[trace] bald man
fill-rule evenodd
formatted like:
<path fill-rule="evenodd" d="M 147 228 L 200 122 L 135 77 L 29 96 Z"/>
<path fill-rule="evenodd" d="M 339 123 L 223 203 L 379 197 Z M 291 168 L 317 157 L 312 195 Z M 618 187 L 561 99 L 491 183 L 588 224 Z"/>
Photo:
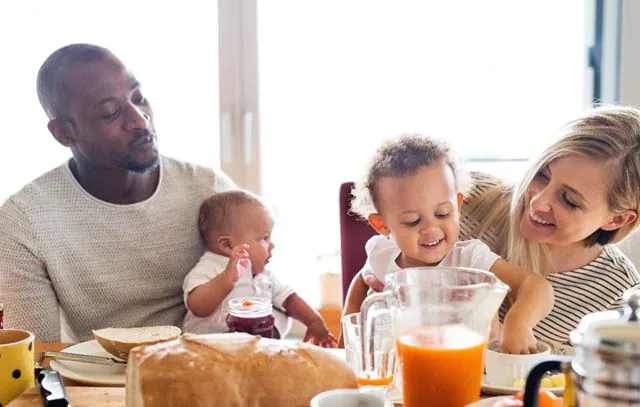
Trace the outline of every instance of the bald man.
<path fill-rule="evenodd" d="M 213 193 L 236 188 L 225 174 L 159 155 L 151 105 L 142 92 L 141 85 L 120 60 L 107 49 L 89 44 L 71 44 L 56 51 L 41 66 L 37 80 L 38 97 L 48 118 L 48 129 L 56 140 L 71 151 L 72 158 L 58 167 L 34 180 L 6 201 L 0 209 L 0 300 L 5 304 L 5 327 L 31 330 L 39 341 L 84 340 L 91 338 L 91 330 L 108 326 L 121 327 L 156 325 L 182 325 L 185 309 L 182 298 L 182 284 L 185 276 L 205 250 L 197 229 L 198 210 L 202 201 Z"/>

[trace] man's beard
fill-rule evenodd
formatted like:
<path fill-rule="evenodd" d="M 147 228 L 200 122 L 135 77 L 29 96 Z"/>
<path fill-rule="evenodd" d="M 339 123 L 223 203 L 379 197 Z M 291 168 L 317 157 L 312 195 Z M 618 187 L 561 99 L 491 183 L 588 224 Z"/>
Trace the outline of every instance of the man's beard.
<path fill-rule="evenodd" d="M 156 151 L 150 159 L 143 163 L 135 162 L 129 156 L 123 163 L 122 168 L 133 172 L 140 173 L 144 173 L 154 169 L 158 166 L 160 161 L 159 159 L 159 155 Z"/>

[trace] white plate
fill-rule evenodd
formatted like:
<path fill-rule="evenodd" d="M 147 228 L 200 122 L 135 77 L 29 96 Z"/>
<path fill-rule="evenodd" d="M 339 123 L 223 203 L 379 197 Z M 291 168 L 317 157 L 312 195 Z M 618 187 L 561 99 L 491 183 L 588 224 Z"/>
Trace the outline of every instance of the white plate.
<path fill-rule="evenodd" d="M 487 394 L 500 395 L 513 395 L 518 392 L 523 390 L 523 388 L 510 386 L 506 386 L 494 385 L 483 382 L 481 388 L 482 392 Z M 544 390 L 549 391 L 557 395 L 562 395 L 565 387 L 560 387 L 542 388 L 541 386 L 540 390 Z"/>
<path fill-rule="evenodd" d="M 501 400 L 511 398 L 510 396 L 497 396 L 499 397 L 494 397 L 483 399 L 480 400 L 467 406 L 468 407 L 491 407 L 497 402 Z"/>
<path fill-rule="evenodd" d="M 51 368 L 59 372 L 63 377 L 84 383 L 89 384 L 108 386 L 125 386 L 125 375 L 126 365 L 111 366 L 59 360 L 52 360 L 50 364 Z M 61 352 L 66 352 L 97 356 L 114 357 L 108 353 L 98 344 L 96 340 L 89 341 L 76 344 L 65 349 Z"/>

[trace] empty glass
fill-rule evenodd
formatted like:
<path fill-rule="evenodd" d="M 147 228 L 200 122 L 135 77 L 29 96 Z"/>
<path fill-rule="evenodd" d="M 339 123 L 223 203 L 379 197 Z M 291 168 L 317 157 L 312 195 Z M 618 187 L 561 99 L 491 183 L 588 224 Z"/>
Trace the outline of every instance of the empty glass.
<path fill-rule="evenodd" d="M 360 312 L 346 315 L 342 318 L 342 329 L 347 361 L 353 369 L 360 387 L 374 387 L 376 391 L 386 392 L 391 388 L 394 381 L 395 362 L 396 360 L 395 341 L 392 330 L 391 319 L 387 310 L 378 314 L 375 323 L 375 333 L 373 339 L 373 344 L 370 348 L 372 356 L 366 360 L 373 360 L 373 366 L 367 370 L 363 366 Z"/>

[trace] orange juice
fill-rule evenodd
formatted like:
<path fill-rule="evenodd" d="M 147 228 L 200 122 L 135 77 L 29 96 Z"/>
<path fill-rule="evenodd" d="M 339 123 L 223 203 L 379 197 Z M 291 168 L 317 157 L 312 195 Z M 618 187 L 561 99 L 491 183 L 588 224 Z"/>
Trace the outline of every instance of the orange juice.
<path fill-rule="evenodd" d="M 479 400 L 483 370 L 483 354 L 487 344 L 485 338 L 462 325 L 446 325 L 442 326 L 421 327 L 397 339 L 397 349 L 402 369 L 404 407 L 430 406 L 447 407 L 462 407 Z"/>
<path fill-rule="evenodd" d="M 376 378 L 358 377 L 357 382 L 358 386 L 386 386 L 392 383 L 394 377 L 391 375 L 386 377 Z"/>

